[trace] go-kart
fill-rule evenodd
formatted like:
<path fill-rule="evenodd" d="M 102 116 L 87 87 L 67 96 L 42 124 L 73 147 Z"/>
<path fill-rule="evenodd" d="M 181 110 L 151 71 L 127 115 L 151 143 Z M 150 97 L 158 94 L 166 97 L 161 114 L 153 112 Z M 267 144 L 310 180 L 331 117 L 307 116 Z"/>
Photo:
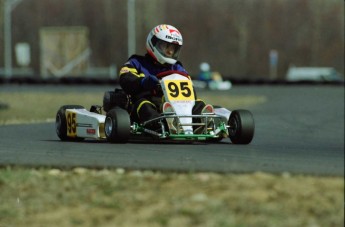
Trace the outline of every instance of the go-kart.
<path fill-rule="evenodd" d="M 131 104 L 131 98 L 120 89 L 105 92 L 103 99 L 103 106 L 95 105 L 91 106 L 90 111 L 79 105 L 63 105 L 58 111 L 56 115 L 56 132 L 59 138 L 64 141 L 78 141 L 88 138 L 103 140 L 113 143 L 125 143 L 134 138 L 152 138 L 162 140 L 181 140 L 217 142 L 228 136 L 233 144 L 248 144 L 252 141 L 254 134 L 254 120 L 250 111 L 246 110 L 237 110 L 231 111 L 225 108 L 217 106 L 206 105 L 199 115 L 192 114 L 192 110 L 195 103 L 195 94 L 192 82 L 188 76 L 174 72 L 170 72 L 156 76 L 160 78 L 160 85 L 165 102 L 164 102 L 160 116 L 145 122 L 137 122 L 130 118 Z M 154 130 L 149 127 L 153 123 L 158 124 L 160 128 Z M 106 111 L 105 115 L 102 110 Z"/>

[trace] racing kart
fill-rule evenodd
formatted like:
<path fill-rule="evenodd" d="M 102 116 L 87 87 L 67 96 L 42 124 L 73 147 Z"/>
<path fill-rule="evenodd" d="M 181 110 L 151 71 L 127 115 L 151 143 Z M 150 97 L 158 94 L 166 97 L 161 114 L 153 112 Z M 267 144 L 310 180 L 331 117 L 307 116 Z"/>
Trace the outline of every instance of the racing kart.
<path fill-rule="evenodd" d="M 246 110 L 235 110 L 231 111 L 223 107 L 207 105 L 199 115 L 192 114 L 192 110 L 195 103 L 195 94 L 192 82 L 188 76 L 180 74 L 176 72 L 170 72 L 156 76 L 160 78 L 160 86 L 165 101 L 160 116 L 142 123 L 134 121 L 130 116 L 131 108 L 131 98 L 120 89 L 105 92 L 103 99 L 103 106 L 96 105 L 92 105 L 89 111 L 82 106 L 78 105 L 65 105 L 59 108 L 56 115 L 56 121 L 55 126 L 58 137 L 63 141 L 80 141 L 86 138 L 91 138 L 99 140 L 106 140 L 112 143 L 125 143 L 133 138 L 146 138 L 148 137 L 161 140 L 180 140 L 203 141 L 217 142 L 228 136 L 233 144 L 248 144 L 252 141 L 254 134 L 254 120 L 250 111 Z M 159 124 L 159 130 L 153 130 L 149 126 L 153 123 Z"/>

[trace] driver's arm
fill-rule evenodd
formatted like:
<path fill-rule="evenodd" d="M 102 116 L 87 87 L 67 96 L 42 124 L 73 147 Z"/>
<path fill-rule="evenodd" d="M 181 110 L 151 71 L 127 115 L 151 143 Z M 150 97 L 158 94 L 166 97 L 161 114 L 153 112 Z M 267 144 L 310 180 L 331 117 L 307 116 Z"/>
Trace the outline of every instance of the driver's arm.
<path fill-rule="evenodd" d="M 121 69 L 119 75 L 119 81 L 120 85 L 124 91 L 128 94 L 133 95 L 135 95 L 143 91 L 141 84 L 141 80 L 146 76 L 142 73 L 138 73 L 138 71 L 134 66 L 129 63 L 126 63 Z"/>

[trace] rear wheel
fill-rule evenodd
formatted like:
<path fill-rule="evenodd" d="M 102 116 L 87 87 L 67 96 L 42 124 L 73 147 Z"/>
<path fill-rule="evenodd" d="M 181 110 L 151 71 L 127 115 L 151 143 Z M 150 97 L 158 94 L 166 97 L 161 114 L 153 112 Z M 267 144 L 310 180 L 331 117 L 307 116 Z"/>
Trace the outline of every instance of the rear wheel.
<path fill-rule="evenodd" d="M 234 110 L 236 111 L 232 111 L 230 117 L 228 121 L 229 129 L 228 128 L 229 136 L 230 140 L 235 144 L 249 144 L 252 140 L 253 139 L 255 126 L 253 117 L 250 111 L 246 110 Z"/>
<path fill-rule="evenodd" d="M 63 141 L 81 141 L 85 138 L 75 137 L 68 137 L 67 134 L 67 123 L 66 114 L 66 109 L 84 109 L 84 107 L 80 105 L 65 105 L 60 107 L 56 115 L 56 120 L 55 125 L 57 136 Z"/>
<path fill-rule="evenodd" d="M 130 118 L 128 113 L 126 110 L 119 108 L 114 108 L 107 112 L 105 122 L 105 134 L 108 141 L 112 143 L 123 143 L 127 142 L 130 136 Z"/>

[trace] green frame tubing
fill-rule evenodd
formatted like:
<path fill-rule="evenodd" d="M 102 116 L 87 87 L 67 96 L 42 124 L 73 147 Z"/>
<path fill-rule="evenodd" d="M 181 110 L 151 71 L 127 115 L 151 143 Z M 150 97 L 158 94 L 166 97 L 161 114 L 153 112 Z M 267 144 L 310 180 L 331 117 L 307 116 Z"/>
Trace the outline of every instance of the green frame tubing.
<path fill-rule="evenodd" d="M 219 138 L 220 135 L 224 135 L 224 132 L 227 136 L 228 134 L 228 129 L 227 125 L 223 122 L 221 121 L 216 129 L 217 133 L 215 134 L 171 134 L 167 131 L 163 133 L 152 132 L 151 130 L 148 130 L 142 125 L 134 122 L 132 126 L 132 133 L 136 135 L 140 135 L 141 133 L 145 133 L 154 135 L 161 139 L 183 140 L 201 140 L 214 139 Z M 164 118 L 165 117 L 160 117 L 160 119 Z M 219 116 L 215 117 L 218 118 L 218 117 Z"/>

